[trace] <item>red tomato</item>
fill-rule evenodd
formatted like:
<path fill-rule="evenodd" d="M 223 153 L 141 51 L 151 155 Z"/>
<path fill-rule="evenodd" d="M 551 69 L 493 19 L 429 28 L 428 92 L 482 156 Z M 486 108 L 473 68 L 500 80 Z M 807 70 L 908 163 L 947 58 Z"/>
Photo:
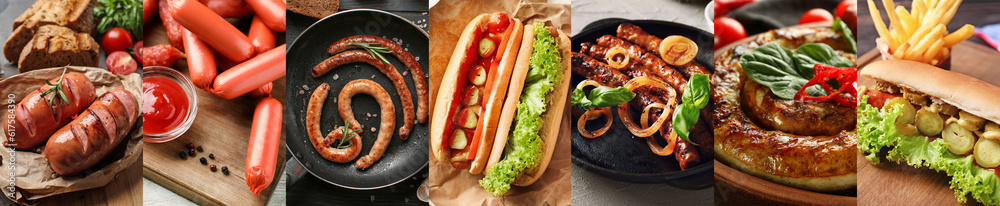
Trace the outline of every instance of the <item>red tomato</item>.
<path fill-rule="evenodd" d="M 810 10 L 803 14 L 803 15 L 800 19 L 799 24 L 803 24 L 817 22 L 832 22 L 834 19 L 832 14 L 828 11 L 824 9 L 819 8 L 815 8 Z"/>
<path fill-rule="evenodd" d="M 122 51 L 127 49 L 133 45 L 133 40 L 131 34 L 126 30 L 119 27 L 114 27 L 106 32 L 103 37 L 101 46 L 104 48 L 105 53 L 109 54 L 116 51 Z"/>
<path fill-rule="evenodd" d="M 494 14 L 490 17 L 490 21 L 488 23 L 487 27 L 490 33 L 494 33 L 501 32 L 507 29 L 507 28 L 509 24 L 509 20 L 508 16 L 504 13 L 503 12 L 499 12 Z"/>
<path fill-rule="evenodd" d="M 133 48 L 134 53 L 137 58 L 141 59 L 142 53 L 141 51 L 143 46 L 143 40 L 139 40 L 141 41 L 136 42 Z"/>
<path fill-rule="evenodd" d="M 719 17 L 714 19 L 714 32 L 715 40 L 714 45 L 715 49 L 719 49 L 721 47 L 733 42 L 747 37 L 746 31 L 741 23 L 734 19 L 729 17 Z"/>
<path fill-rule="evenodd" d="M 728 13 L 732 11 L 736 10 L 746 5 L 755 1 L 756 0 L 716 0 L 714 10 L 714 17 L 718 17 L 723 16 Z"/>
<path fill-rule="evenodd" d="M 108 68 L 113 74 L 120 75 L 127 75 L 131 74 L 135 72 L 137 68 L 137 64 L 134 58 L 132 58 L 128 52 L 122 51 L 115 51 L 107 56 L 106 63 Z"/>
<path fill-rule="evenodd" d="M 842 0 L 844 1 L 840 2 L 836 8 L 835 12 L 835 16 L 838 17 L 843 18 L 842 15 L 847 8 L 852 6 L 856 6 L 857 2 L 856 0 Z"/>

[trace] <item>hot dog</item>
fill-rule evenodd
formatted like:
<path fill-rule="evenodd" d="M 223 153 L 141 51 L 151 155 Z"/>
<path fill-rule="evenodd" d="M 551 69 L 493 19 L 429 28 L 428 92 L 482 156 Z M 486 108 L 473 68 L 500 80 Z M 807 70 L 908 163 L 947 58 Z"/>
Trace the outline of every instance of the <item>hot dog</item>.
<path fill-rule="evenodd" d="M 44 96 L 40 95 L 50 89 L 50 85 L 44 85 L 25 96 L 15 107 L 13 117 L 8 116 L 3 126 L 7 130 L 13 129 L 15 133 L 6 135 L 14 137 L 13 142 L 7 142 L 7 145 L 20 150 L 25 150 L 33 148 L 47 141 L 51 135 L 64 125 L 70 122 L 72 117 L 78 114 L 93 102 L 95 98 L 95 91 L 93 83 L 81 73 L 71 72 L 65 74 L 61 86 L 62 90 L 68 101 L 64 102 L 56 93 L 50 93 Z M 59 82 L 59 77 L 49 81 L 53 83 Z M 51 99 L 54 105 L 50 105 L 49 100 Z"/>
<path fill-rule="evenodd" d="M 211 87 L 214 80 L 218 74 L 216 66 L 215 53 L 209 46 L 202 41 L 193 33 L 188 30 L 184 29 L 184 33 L 183 38 L 185 46 L 187 49 L 187 63 L 192 83 L 197 87 L 207 90 Z"/>
<path fill-rule="evenodd" d="M 505 13 L 494 13 L 492 14 L 482 14 L 473 19 L 464 30 L 457 43 L 442 79 L 437 96 L 431 119 L 444 121 L 431 121 L 430 134 L 432 153 L 438 161 L 449 164 L 458 169 L 468 169 L 471 174 L 481 173 L 485 168 L 489 152 L 493 147 L 493 139 L 496 131 L 503 102 L 517 55 L 518 50 L 521 46 L 524 27 L 520 20 L 508 17 Z"/>
<path fill-rule="evenodd" d="M 284 0 L 246 0 L 245 2 L 254 10 L 256 17 L 260 17 L 263 22 L 265 22 L 270 29 L 276 32 L 284 32 L 286 29 L 285 18 L 285 10 L 286 6 Z"/>
<path fill-rule="evenodd" d="M 273 98 L 265 98 L 258 102 L 256 107 L 252 124 L 247 153 L 245 172 L 246 181 L 250 190 L 254 195 L 258 195 L 263 190 L 268 187 L 274 178 L 277 162 L 277 158 L 281 141 L 281 134 L 282 106 L 280 102 Z"/>
<path fill-rule="evenodd" d="M 178 6 L 171 10 L 171 16 L 181 25 L 192 32 L 209 45 L 234 62 L 242 62 L 250 58 L 254 55 L 254 48 L 248 37 L 220 16 L 212 11 L 202 3 L 191 0 L 181 2 Z"/>
<path fill-rule="evenodd" d="M 260 18 L 259 16 L 253 17 L 248 36 L 255 50 L 255 53 L 260 54 L 264 52 L 268 51 L 274 48 L 276 43 L 276 34 L 268 28 Z"/>
<path fill-rule="evenodd" d="M 273 82 L 270 82 L 246 94 L 252 98 L 260 98 L 271 97 L 271 91 L 273 86 Z"/>
<path fill-rule="evenodd" d="M 211 92 L 217 96 L 224 99 L 232 99 L 247 93 L 264 85 L 285 76 L 285 59 L 285 45 L 280 46 L 237 65 L 218 75 L 213 83 Z"/>
<path fill-rule="evenodd" d="M 128 91 L 120 88 L 116 88 L 102 95 L 74 120 L 54 133 L 48 140 L 43 154 L 54 171 L 59 174 L 65 176 L 77 175 L 92 167 L 111 152 L 116 146 L 122 142 L 137 120 L 138 103 Z"/>

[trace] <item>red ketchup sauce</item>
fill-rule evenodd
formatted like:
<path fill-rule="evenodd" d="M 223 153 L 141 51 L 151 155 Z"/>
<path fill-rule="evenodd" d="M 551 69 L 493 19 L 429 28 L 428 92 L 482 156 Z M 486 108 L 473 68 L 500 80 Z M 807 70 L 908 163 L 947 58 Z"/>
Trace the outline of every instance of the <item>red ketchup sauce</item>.
<path fill-rule="evenodd" d="M 143 78 L 143 121 L 143 132 L 150 134 L 158 134 L 165 133 L 178 127 L 187 117 L 189 106 L 188 98 L 183 89 L 179 84 L 166 77 L 152 76 Z"/>

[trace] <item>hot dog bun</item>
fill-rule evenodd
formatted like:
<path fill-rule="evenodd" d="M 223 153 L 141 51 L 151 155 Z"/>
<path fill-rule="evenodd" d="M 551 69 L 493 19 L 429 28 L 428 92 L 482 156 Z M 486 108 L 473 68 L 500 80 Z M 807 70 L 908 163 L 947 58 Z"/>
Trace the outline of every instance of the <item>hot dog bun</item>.
<path fill-rule="evenodd" d="M 512 185 L 527 186 L 535 182 L 545 171 L 551 159 L 555 147 L 555 143 L 560 133 L 561 122 L 565 110 L 570 81 L 570 53 L 570 40 L 568 36 L 560 31 L 556 31 L 558 37 L 556 40 L 561 58 L 561 68 L 562 78 L 554 84 L 554 88 L 544 97 L 546 111 L 542 114 L 538 134 L 542 143 L 541 159 L 537 165 L 524 169 L 516 175 Z M 488 171 L 494 168 L 495 164 L 504 158 L 504 151 L 515 125 L 515 117 L 525 85 L 525 80 L 528 74 L 536 34 L 534 25 L 526 25 L 524 31 L 523 37 L 514 72 L 511 78 L 511 83 L 503 109 L 498 127 L 487 167 Z"/>
<path fill-rule="evenodd" d="M 445 131 L 448 125 L 453 123 L 450 118 L 459 111 L 449 112 L 449 107 L 457 101 L 462 101 L 462 99 L 456 99 L 454 94 L 464 88 L 458 88 L 459 81 L 468 81 L 467 78 L 459 78 L 464 73 L 469 72 L 472 68 L 462 68 L 470 59 L 465 57 L 467 51 L 478 50 L 479 39 L 474 36 L 478 29 L 485 28 L 491 14 L 481 14 L 474 18 L 463 31 L 457 43 L 452 56 L 446 69 L 442 76 L 435 104 L 435 109 L 432 113 L 430 128 L 431 152 L 437 161 L 444 163 L 453 163 L 452 149 L 446 145 L 444 138 L 450 131 Z M 488 152 L 493 146 L 493 137 L 495 133 L 507 88 L 510 83 L 509 79 L 513 70 L 521 41 L 521 34 L 524 27 L 520 20 L 511 18 L 510 22 L 513 26 L 507 44 L 507 48 L 502 51 L 496 51 L 501 59 L 500 66 L 493 73 L 495 80 L 489 81 L 484 85 L 485 89 L 482 112 L 478 117 L 483 121 L 478 124 L 477 134 L 481 132 L 482 138 L 480 143 L 475 149 L 479 150 L 479 155 L 469 162 L 469 172 L 473 174 L 481 173 L 484 169 L 488 159 Z M 467 134 L 471 137 L 475 134 Z"/>
<path fill-rule="evenodd" d="M 860 74 L 867 78 L 886 82 L 931 96 L 939 98 L 943 101 L 969 113 L 994 122 L 1000 122 L 1000 113 L 995 110 L 1000 107 L 1000 102 L 991 97 L 1000 97 L 1000 88 L 978 79 L 960 73 L 944 70 L 937 67 L 922 63 L 904 60 L 884 60 L 870 64 L 862 69 Z"/>

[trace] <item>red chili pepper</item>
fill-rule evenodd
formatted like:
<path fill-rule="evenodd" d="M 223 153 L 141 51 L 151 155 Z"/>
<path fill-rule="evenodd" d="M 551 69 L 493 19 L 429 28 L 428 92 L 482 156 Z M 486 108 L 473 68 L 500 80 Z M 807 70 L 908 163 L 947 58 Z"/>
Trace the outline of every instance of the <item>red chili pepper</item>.
<path fill-rule="evenodd" d="M 857 91 L 854 85 L 857 79 L 857 69 L 846 67 L 835 67 L 827 65 L 814 64 L 814 72 L 815 76 L 809 81 L 798 91 L 794 97 L 795 100 L 804 101 L 833 101 L 845 106 L 857 107 Z M 814 85 L 820 85 L 829 94 L 826 96 L 809 96 L 804 89 Z M 826 82 L 833 80 L 840 85 L 840 89 L 835 89 Z"/>

